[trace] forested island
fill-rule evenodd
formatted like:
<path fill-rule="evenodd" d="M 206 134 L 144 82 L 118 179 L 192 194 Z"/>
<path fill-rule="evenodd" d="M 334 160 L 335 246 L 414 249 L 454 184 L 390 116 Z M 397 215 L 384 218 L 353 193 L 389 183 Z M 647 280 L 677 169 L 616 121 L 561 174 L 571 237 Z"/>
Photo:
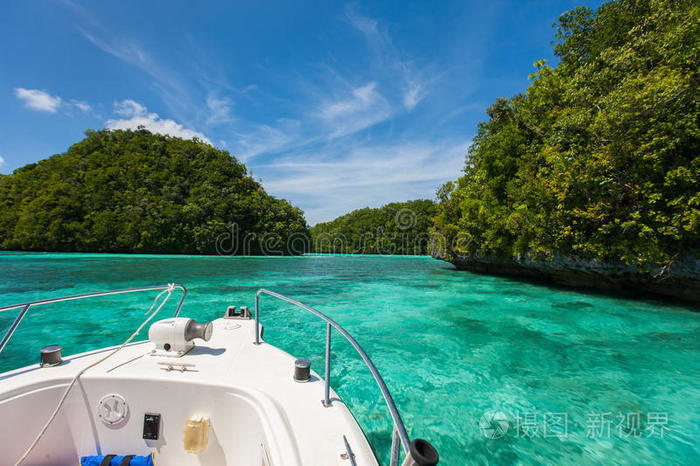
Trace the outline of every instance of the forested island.
<path fill-rule="evenodd" d="M 295 253 L 287 248 L 292 235 L 308 236 L 308 228 L 302 211 L 288 202 L 268 195 L 260 184 L 249 175 L 245 166 L 226 152 L 196 139 L 188 140 L 155 134 L 144 129 L 87 131 L 85 139 L 71 146 L 66 152 L 17 169 L 13 174 L 0 176 L 0 249 L 44 251 L 206 254 L 229 253 Z M 247 237 L 246 250 L 231 247 L 232 235 L 237 242 Z"/>
<path fill-rule="evenodd" d="M 693 1 L 649 1 L 621 0 L 603 4 L 596 12 L 582 7 L 563 14 L 558 23 L 554 53 L 561 61 L 555 69 L 540 61 L 527 91 L 509 99 L 501 98 L 488 108 L 489 120 L 480 124 L 467 158 L 463 176 L 438 190 L 439 205 L 433 230 L 449 239 L 434 255 L 469 270 L 551 278 L 562 283 L 608 288 L 629 287 L 700 300 L 700 68 L 700 3 Z"/>
<path fill-rule="evenodd" d="M 378 208 L 365 208 L 356 210 L 328 222 L 317 224 L 311 228 L 313 251 L 321 253 L 378 254 L 424 255 L 430 254 L 430 240 L 429 233 L 436 210 L 435 202 L 429 200 L 416 200 L 412 201 L 391 203 Z"/>

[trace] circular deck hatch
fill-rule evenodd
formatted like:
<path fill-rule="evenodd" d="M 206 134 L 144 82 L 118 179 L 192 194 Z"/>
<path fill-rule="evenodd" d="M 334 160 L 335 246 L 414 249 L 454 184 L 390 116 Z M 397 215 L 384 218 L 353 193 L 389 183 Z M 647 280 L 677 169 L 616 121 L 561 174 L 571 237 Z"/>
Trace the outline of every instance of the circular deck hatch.
<path fill-rule="evenodd" d="M 125 421 L 128 415 L 128 405 L 123 397 L 118 394 L 109 394 L 101 397 L 97 410 L 97 415 L 103 423 L 109 426 L 115 426 Z"/>

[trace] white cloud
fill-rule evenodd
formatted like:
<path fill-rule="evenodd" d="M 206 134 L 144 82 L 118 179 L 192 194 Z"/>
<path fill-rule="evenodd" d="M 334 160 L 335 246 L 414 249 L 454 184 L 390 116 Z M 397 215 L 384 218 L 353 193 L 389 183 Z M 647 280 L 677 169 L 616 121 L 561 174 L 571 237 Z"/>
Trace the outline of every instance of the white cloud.
<path fill-rule="evenodd" d="M 4 165 L 5 161 L 3 157 L 1 155 L 0 158 L 0 167 L 2 167 Z"/>
<path fill-rule="evenodd" d="M 84 112 L 89 112 L 93 108 L 86 102 L 72 99 L 68 102 L 64 101 L 61 97 L 49 94 L 47 91 L 35 89 L 16 88 L 14 89 L 16 97 L 23 101 L 26 107 L 34 110 L 55 113 L 61 108 L 66 114 L 71 115 L 71 110 L 76 108 Z"/>
<path fill-rule="evenodd" d="M 56 113 L 61 105 L 62 101 L 60 97 L 51 95 L 45 91 L 36 89 L 15 88 L 14 90 L 17 97 L 24 102 L 25 106 L 31 109 L 45 112 Z"/>
<path fill-rule="evenodd" d="M 123 117 L 122 119 L 110 119 L 105 122 L 106 127 L 110 129 L 135 129 L 140 126 L 143 126 L 150 131 L 155 133 L 188 139 L 195 137 L 207 143 L 211 144 L 210 140 L 200 132 L 188 129 L 173 120 L 167 119 L 161 119 L 158 114 L 148 112 L 146 107 L 132 100 L 128 99 L 123 101 L 115 103 L 115 113 Z"/>
<path fill-rule="evenodd" d="M 134 117 L 134 116 L 147 114 L 147 108 L 131 99 L 127 99 L 120 102 L 115 102 L 114 107 L 114 112 L 119 115 L 126 117 Z"/>

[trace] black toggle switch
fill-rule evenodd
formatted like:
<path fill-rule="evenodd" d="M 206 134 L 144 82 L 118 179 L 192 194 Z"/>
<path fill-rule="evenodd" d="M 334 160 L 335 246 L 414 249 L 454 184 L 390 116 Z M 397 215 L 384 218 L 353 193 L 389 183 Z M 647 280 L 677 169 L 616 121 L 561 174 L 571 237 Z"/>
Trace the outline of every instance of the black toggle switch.
<path fill-rule="evenodd" d="M 143 435 L 142 439 L 151 440 L 157 440 L 159 437 L 161 414 L 145 414 L 144 418 Z"/>

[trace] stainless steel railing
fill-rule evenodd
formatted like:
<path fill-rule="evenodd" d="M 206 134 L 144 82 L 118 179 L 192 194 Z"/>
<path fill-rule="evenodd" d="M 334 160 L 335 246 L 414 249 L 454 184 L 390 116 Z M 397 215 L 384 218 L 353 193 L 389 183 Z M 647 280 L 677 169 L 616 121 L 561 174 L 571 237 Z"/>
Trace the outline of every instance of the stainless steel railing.
<path fill-rule="evenodd" d="M 397 465 L 399 458 L 399 445 L 403 446 L 404 451 L 408 456 L 411 443 L 402 420 L 391 395 L 383 379 L 370 358 L 360 345 L 344 328 L 324 314 L 317 310 L 300 302 L 275 292 L 265 289 L 259 289 L 256 294 L 255 299 L 255 344 L 260 345 L 259 318 L 259 295 L 264 294 L 269 295 L 309 311 L 326 322 L 325 374 L 325 389 L 323 403 L 327 407 L 332 405 L 330 396 L 331 327 L 335 328 L 355 349 L 368 367 L 376 382 L 387 405 L 393 421 L 392 443 L 390 465 Z"/>
<path fill-rule="evenodd" d="M 183 293 L 175 312 L 174 316 L 177 317 L 180 311 L 186 296 L 187 292 L 184 286 L 177 284 L 170 284 L 168 285 L 160 285 L 144 287 L 112 290 L 100 292 L 87 293 L 41 300 L 32 301 L 24 303 L 0 307 L 0 312 L 3 312 L 19 308 L 23 308 L 13 322 L 5 334 L 0 342 L 0 354 L 15 331 L 22 321 L 30 307 L 46 304 L 80 299 L 119 294 L 157 290 L 165 290 L 171 288 L 181 289 Z"/>

